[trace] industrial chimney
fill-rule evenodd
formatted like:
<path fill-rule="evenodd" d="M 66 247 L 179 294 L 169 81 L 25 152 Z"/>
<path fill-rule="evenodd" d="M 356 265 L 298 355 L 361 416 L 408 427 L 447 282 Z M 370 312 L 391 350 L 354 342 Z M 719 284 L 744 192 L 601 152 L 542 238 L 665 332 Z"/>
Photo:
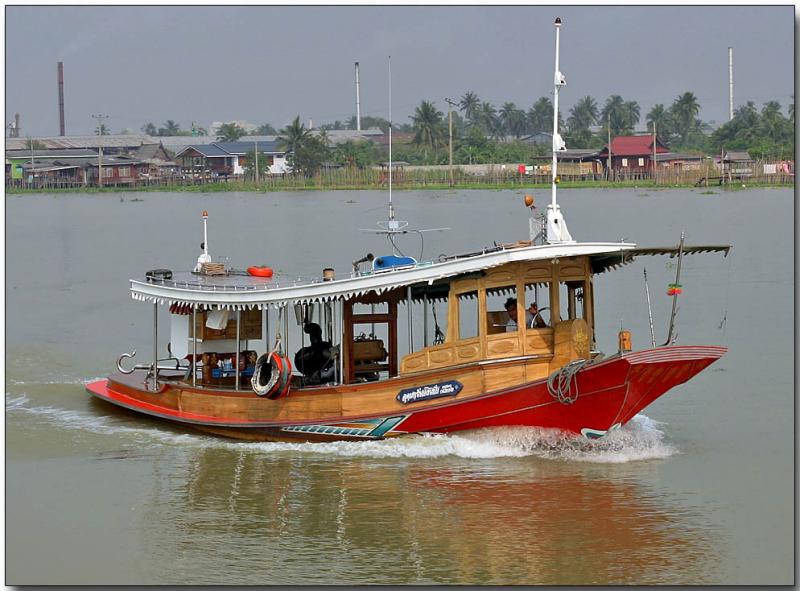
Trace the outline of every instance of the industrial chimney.
<path fill-rule="evenodd" d="M 59 108 L 59 136 L 65 136 L 65 128 L 64 105 L 64 87 L 63 66 L 63 62 L 59 61 L 58 64 L 58 86 Z"/>
<path fill-rule="evenodd" d="M 360 92 L 359 69 L 359 62 L 355 62 L 355 74 L 356 96 L 356 120 L 357 130 L 361 132 L 360 98 Z"/>

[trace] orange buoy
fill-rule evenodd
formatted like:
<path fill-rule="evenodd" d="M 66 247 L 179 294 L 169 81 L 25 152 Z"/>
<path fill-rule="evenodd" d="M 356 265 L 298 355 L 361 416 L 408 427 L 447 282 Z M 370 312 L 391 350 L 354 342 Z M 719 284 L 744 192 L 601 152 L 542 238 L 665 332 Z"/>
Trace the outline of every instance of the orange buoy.
<path fill-rule="evenodd" d="M 248 274 L 252 276 L 265 277 L 272 277 L 273 273 L 273 269 L 269 267 L 263 266 L 251 266 L 247 268 Z"/>

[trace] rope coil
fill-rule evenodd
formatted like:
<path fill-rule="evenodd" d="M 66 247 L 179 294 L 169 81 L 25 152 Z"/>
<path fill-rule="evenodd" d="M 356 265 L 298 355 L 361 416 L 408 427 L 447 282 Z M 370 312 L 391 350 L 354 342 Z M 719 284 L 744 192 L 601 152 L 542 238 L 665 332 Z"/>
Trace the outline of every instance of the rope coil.
<path fill-rule="evenodd" d="M 578 359 L 569 363 L 553 373 L 548 378 L 547 383 L 548 393 L 562 404 L 567 405 L 574 403 L 577 399 L 579 394 L 577 382 L 577 374 L 584 366 L 589 361 L 586 359 Z M 574 394 L 572 386 L 574 382 Z"/>

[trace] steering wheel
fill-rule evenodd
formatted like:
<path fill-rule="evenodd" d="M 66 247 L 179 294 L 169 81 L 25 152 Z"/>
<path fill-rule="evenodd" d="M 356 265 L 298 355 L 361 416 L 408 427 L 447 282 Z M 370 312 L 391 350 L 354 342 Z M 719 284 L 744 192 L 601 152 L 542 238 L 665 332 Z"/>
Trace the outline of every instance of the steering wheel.
<path fill-rule="evenodd" d="M 541 315 L 541 312 L 549 310 L 549 307 L 544 307 L 542 308 L 538 308 L 532 319 L 531 324 L 528 328 L 538 328 L 534 325 L 536 324 L 536 319 L 539 318 L 547 327 L 548 323 L 545 320 Z"/>

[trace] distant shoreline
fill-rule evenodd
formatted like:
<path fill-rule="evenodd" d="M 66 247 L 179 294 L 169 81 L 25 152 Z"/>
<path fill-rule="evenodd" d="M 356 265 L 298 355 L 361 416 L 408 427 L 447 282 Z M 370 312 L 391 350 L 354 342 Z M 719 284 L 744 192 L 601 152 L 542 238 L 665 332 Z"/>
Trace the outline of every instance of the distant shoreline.
<path fill-rule="evenodd" d="M 43 188 L 31 189 L 15 187 L 6 187 L 6 195 L 17 195 L 49 193 L 66 194 L 104 193 L 117 194 L 148 192 L 221 193 L 236 192 L 270 193 L 281 192 L 326 191 L 387 191 L 387 186 L 340 185 L 317 184 L 312 181 L 303 185 L 282 186 L 277 184 L 257 184 L 250 182 L 225 182 L 190 185 L 183 184 L 167 185 L 155 185 L 135 187 L 113 187 Z M 777 187 L 794 188 L 794 183 L 753 181 L 737 181 L 720 185 L 716 182 L 697 186 L 693 183 L 657 183 L 647 180 L 634 180 L 610 182 L 609 181 L 564 181 L 559 184 L 560 189 L 639 189 L 662 190 L 678 188 L 705 190 L 734 191 L 751 188 Z M 445 183 L 432 183 L 408 185 L 397 184 L 392 187 L 397 191 L 455 190 L 521 190 L 540 191 L 551 188 L 549 184 L 533 183 L 456 183 L 452 185 Z"/>

